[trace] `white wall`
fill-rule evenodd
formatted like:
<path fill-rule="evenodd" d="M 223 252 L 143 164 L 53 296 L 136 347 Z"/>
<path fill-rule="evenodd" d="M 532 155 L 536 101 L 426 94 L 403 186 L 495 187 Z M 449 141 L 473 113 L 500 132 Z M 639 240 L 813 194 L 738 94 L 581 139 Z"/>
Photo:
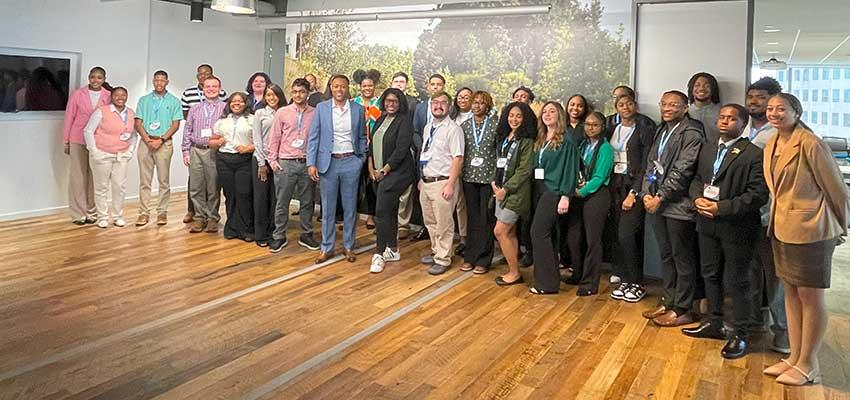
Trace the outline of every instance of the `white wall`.
<path fill-rule="evenodd" d="M 81 82 L 85 82 L 87 71 L 96 64 L 106 68 L 108 81 L 113 84 L 126 86 L 130 93 L 129 103 L 133 108 L 139 97 L 151 89 L 150 76 L 156 69 L 164 69 L 170 73 L 170 90 L 178 96 L 183 88 L 195 82 L 195 67 L 202 62 L 213 65 L 226 90 L 243 90 L 248 77 L 263 66 L 264 33 L 258 29 L 252 18 L 241 18 L 206 10 L 204 24 L 189 23 L 187 6 L 148 0 L 127 0 L 103 2 L 96 0 L 30 0 L 23 2 L 0 2 L 0 14 L 5 22 L 0 25 L 0 47 L 11 47 L 76 52 L 81 54 Z M 0 219 L 37 215 L 64 208 L 67 204 L 67 158 L 62 152 L 61 140 L 62 112 L 35 115 L 19 114 L 12 119 L 0 116 L 0 176 Z M 187 173 L 176 150 L 171 169 L 172 190 L 185 189 Z M 129 172 L 127 190 L 130 198 L 138 194 L 138 163 L 133 159 Z"/>

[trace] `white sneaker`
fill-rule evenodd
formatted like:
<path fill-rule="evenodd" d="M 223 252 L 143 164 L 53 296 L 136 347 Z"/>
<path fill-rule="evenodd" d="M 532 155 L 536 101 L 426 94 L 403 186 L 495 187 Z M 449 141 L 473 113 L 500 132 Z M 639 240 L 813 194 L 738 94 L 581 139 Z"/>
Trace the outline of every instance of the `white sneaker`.
<path fill-rule="evenodd" d="M 126 223 L 123 219 L 123 218 L 118 217 L 120 218 L 115 218 L 113 224 L 118 227 L 123 227 L 127 224 Z"/>
<path fill-rule="evenodd" d="M 611 275 L 610 278 L 610 283 L 613 284 L 617 284 L 621 283 L 621 279 L 619 276 L 615 275 Z"/>
<path fill-rule="evenodd" d="M 395 262 L 400 261 L 400 251 L 393 251 L 390 247 L 386 247 L 385 250 L 382 255 L 385 262 Z"/>
<path fill-rule="evenodd" d="M 618 300 L 623 300 L 625 295 L 628 290 L 630 286 L 628 283 L 620 283 L 618 287 L 612 291 L 611 296 L 611 298 Z"/>
<path fill-rule="evenodd" d="M 97 221 L 97 226 L 100 228 L 107 228 L 108 226 L 108 221 L 104 219 Z"/>
<path fill-rule="evenodd" d="M 385 263 L 384 259 L 381 255 L 377 254 L 374 254 L 372 258 L 370 269 L 371 274 L 372 273 L 379 273 L 383 271 Z"/>

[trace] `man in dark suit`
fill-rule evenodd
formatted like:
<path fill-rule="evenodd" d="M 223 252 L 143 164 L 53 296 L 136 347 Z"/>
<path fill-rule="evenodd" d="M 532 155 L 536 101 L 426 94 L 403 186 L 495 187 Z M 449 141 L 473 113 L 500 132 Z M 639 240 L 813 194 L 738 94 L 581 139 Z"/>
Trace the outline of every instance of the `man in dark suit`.
<path fill-rule="evenodd" d="M 748 328 L 752 305 L 748 295 L 751 290 L 751 273 L 749 265 L 753 256 L 753 245 L 760 230 L 760 207 L 767 201 L 768 193 L 763 174 L 762 165 L 763 151 L 741 135 L 749 119 L 748 110 L 739 104 L 728 104 L 721 107 L 716 126 L 719 132 L 719 140 L 706 142 L 700 152 L 695 175 L 689 190 L 697 211 L 696 226 L 699 237 L 701 272 L 705 285 L 710 317 L 697 327 L 682 329 L 683 333 L 691 337 L 725 339 L 727 335 L 723 325 L 724 273 L 729 274 L 732 287 L 726 289 L 731 293 L 734 318 L 734 330 L 721 353 L 724 358 L 733 359 L 746 355 Z"/>
<path fill-rule="evenodd" d="M 346 257 L 349 262 L 354 262 L 356 258 L 353 252 L 356 219 L 357 215 L 356 206 L 360 172 L 366 157 L 366 142 L 364 108 L 360 105 L 348 100 L 349 80 L 345 75 L 337 75 L 331 78 L 332 99 L 322 102 L 317 105 L 308 136 L 306 160 L 308 174 L 313 181 L 317 182 L 321 181 L 321 197 L 323 210 L 336 210 L 338 196 L 341 194 L 344 213 L 343 242 Z M 322 221 L 322 236 L 321 253 L 315 262 L 320 263 L 332 258 L 335 239 L 334 219 L 327 215 Z"/>
<path fill-rule="evenodd" d="M 445 87 L 445 78 L 440 74 L 437 73 L 430 76 L 428 82 L 427 89 L 429 96 L 427 100 L 416 105 L 413 120 L 413 144 L 416 159 L 418 159 L 422 147 L 423 139 L 423 131 L 426 125 L 432 121 L 433 117 L 431 110 L 431 97 L 436 93 L 443 92 Z M 428 240 L 430 236 L 427 229 L 424 226 L 416 235 L 412 236 L 411 240 Z M 417 190 L 412 195 L 413 202 L 418 203 L 419 195 Z M 413 209 L 418 210 L 421 214 L 421 208 L 414 205 Z M 416 219 L 421 220 L 417 214 Z"/>

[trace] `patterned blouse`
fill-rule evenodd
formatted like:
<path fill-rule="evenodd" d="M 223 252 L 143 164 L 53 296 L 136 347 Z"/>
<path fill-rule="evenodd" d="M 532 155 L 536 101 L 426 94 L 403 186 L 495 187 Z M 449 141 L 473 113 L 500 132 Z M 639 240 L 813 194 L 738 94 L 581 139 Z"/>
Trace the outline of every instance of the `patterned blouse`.
<path fill-rule="evenodd" d="M 470 118 L 462 123 L 461 127 L 464 134 L 465 149 L 464 154 L 463 181 L 468 183 L 489 184 L 494 180 L 496 167 L 496 132 L 498 124 L 498 118 L 494 116 L 487 116 L 482 125 L 475 122 L 474 118 Z M 476 138 L 480 141 L 476 145 Z"/>
<path fill-rule="evenodd" d="M 367 139 L 371 141 L 371 134 L 374 128 L 375 123 L 381 117 L 381 112 L 378 105 L 379 103 L 379 98 L 376 96 L 371 99 L 368 104 L 365 104 L 364 100 L 361 96 L 357 96 L 353 101 L 358 104 L 364 107 L 364 112 L 365 118 L 367 122 Z"/>

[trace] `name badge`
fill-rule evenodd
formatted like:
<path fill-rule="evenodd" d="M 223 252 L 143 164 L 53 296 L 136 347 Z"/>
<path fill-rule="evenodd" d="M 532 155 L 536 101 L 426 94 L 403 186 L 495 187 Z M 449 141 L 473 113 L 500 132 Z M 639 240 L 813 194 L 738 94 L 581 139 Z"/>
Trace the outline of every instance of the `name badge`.
<path fill-rule="evenodd" d="M 479 167 L 484 164 L 482 163 L 484 162 L 483 158 L 479 157 L 474 157 L 471 161 L 471 166 L 475 167 Z"/>
<path fill-rule="evenodd" d="M 626 174 L 627 172 L 627 164 L 622 162 L 616 162 L 614 166 L 614 170 L 613 170 L 615 174 Z"/>
<path fill-rule="evenodd" d="M 156 130 L 160 128 L 160 122 L 156 121 L 155 122 L 151 122 L 149 125 L 149 129 L 152 130 Z"/>
<path fill-rule="evenodd" d="M 543 168 L 536 168 L 534 171 L 534 178 L 537 180 L 541 180 L 545 179 L 544 170 Z"/>
<path fill-rule="evenodd" d="M 497 168 L 501 168 L 503 169 L 507 167 L 507 158 L 503 157 L 497 159 L 497 163 L 496 164 Z"/>
<path fill-rule="evenodd" d="M 302 139 L 294 139 L 291 144 L 293 148 L 301 148 L 304 144 L 304 140 Z"/>
<path fill-rule="evenodd" d="M 421 153 L 420 156 L 420 161 L 430 161 L 431 157 L 432 159 L 432 155 L 429 151 L 428 153 Z"/>
<path fill-rule="evenodd" d="M 624 151 L 617 151 L 616 153 L 615 151 L 615 156 L 614 161 L 617 163 L 627 163 L 627 153 Z"/>
<path fill-rule="evenodd" d="M 201 130 L 201 137 L 208 138 L 212 136 L 212 130 L 208 128 Z"/>
<path fill-rule="evenodd" d="M 131 137 L 131 133 L 129 132 L 124 132 L 119 136 L 120 140 L 124 141 L 128 141 Z"/>
<path fill-rule="evenodd" d="M 710 185 L 704 185 L 704 189 L 703 196 L 704 197 L 710 200 L 717 201 L 719 201 L 720 193 L 720 189 L 718 186 Z"/>

